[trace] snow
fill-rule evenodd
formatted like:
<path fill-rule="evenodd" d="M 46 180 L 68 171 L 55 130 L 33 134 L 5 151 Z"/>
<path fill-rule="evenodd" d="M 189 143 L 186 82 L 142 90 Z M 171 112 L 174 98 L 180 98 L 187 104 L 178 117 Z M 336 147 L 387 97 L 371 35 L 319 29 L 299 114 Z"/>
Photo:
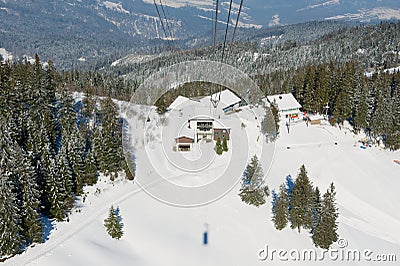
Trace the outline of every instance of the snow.
<path fill-rule="evenodd" d="M 10 10 L 9 9 L 4 7 L 0 7 L 0 11 L 3 11 L 7 13 L 10 13 Z"/>
<path fill-rule="evenodd" d="M 268 26 L 270 27 L 277 26 L 281 25 L 280 21 L 280 17 L 279 14 L 275 14 L 275 16 L 274 14 L 269 22 Z"/>
<path fill-rule="evenodd" d="M 278 109 L 282 110 L 286 110 L 291 109 L 301 108 L 301 106 L 294 97 L 291 93 L 287 94 L 283 94 L 267 96 L 267 98 L 269 102 L 273 102 L 275 101 L 278 106 Z"/>
<path fill-rule="evenodd" d="M 147 55 L 135 54 L 131 54 L 126 56 L 111 63 L 111 65 L 112 67 L 117 66 L 123 64 L 129 64 L 142 63 L 148 61 L 149 61 L 155 57 L 154 55 Z"/>
<path fill-rule="evenodd" d="M 124 9 L 121 3 L 114 3 L 109 1 L 105 1 L 104 3 L 103 1 L 103 5 L 107 8 L 114 11 L 123 13 L 130 14 L 130 12 L 128 10 Z"/>
<path fill-rule="evenodd" d="M 238 25 L 239 28 L 245 28 L 249 29 L 250 28 L 261 29 L 262 27 L 262 25 L 255 24 L 243 22 L 244 21 L 239 20 Z M 208 17 L 200 15 L 197 15 L 199 18 L 211 21 L 213 21 L 213 19 L 212 17 Z M 232 18 L 229 25 L 234 27 L 236 23 L 236 19 Z M 218 20 L 218 23 L 225 24 L 226 24 L 226 21 Z M 241 16 L 242 18 L 242 15 Z"/>
<path fill-rule="evenodd" d="M 396 19 L 400 19 L 400 9 L 395 9 L 384 7 L 376 7 L 378 8 L 368 9 L 363 9 L 359 10 L 359 13 L 349 13 L 326 18 L 324 19 L 329 20 L 334 20 L 343 19 L 358 20 L 362 22 L 368 22 L 372 20 L 373 19 L 385 20 Z"/>
<path fill-rule="evenodd" d="M 303 11 L 317 8 L 322 7 L 333 5 L 337 5 L 340 4 L 340 0 L 331 0 L 323 3 L 311 5 L 307 6 L 307 7 L 296 10 L 297 11 Z"/>
<path fill-rule="evenodd" d="M 395 67 L 383 70 L 386 73 L 392 74 L 400 71 L 400 66 L 396 67 Z M 363 74 L 367 77 L 371 78 L 376 72 L 375 70 L 367 72 L 366 72 Z"/>
<path fill-rule="evenodd" d="M 244 22 L 240 19 L 239 18 L 238 27 L 238 28 L 242 28 L 251 29 L 251 28 L 260 29 L 262 28 L 262 25 L 250 23 L 246 23 Z M 236 19 L 232 18 L 231 20 L 234 25 L 236 24 Z M 241 13 L 241 17 L 243 17 L 242 15 Z"/>
<path fill-rule="evenodd" d="M 187 98 L 182 96 L 178 96 L 171 104 L 168 109 L 172 110 L 176 109 L 185 102 L 187 101 L 191 101 Z"/>
<path fill-rule="evenodd" d="M 11 61 L 13 60 L 13 57 L 11 53 L 9 52 L 4 48 L 0 48 L 0 55 L 1 55 L 3 59 L 3 63 L 4 62 L 8 60 Z"/>
<path fill-rule="evenodd" d="M 215 158 L 207 170 L 190 173 L 174 168 L 165 156 L 171 156 L 170 161 L 192 155 L 175 153 L 163 146 L 163 140 L 171 143 L 179 128 L 189 115 L 215 112 L 208 106 L 183 105 L 183 116 L 176 112 L 169 112 L 164 126 L 152 107 L 137 106 L 131 107 L 140 115 L 150 114 L 151 122 L 131 121 L 131 128 L 135 133 L 133 140 L 136 152 L 137 179 L 134 183 L 117 179 L 114 183 L 104 177 L 93 187 L 86 188 L 87 197 L 84 203 L 82 199 L 70 217 L 70 222 L 54 223 L 54 229 L 45 243 L 30 248 L 25 252 L 6 261 L 4 265 L 199 265 L 281 265 L 279 259 L 262 261 L 258 257 L 262 249 L 305 250 L 314 248 L 308 233 L 287 228 L 281 231 L 275 230 L 271 221 L 270 198 L 266 205 L 256 208 L 242 203 L 238 195 L 240 184 L 234 181 L 239 178 L 244 167 L 243 160 L 249 155 L 242 153 L 248 146 L 249 154 L 258 154 L 262 146 L 268 146 L 263 139 L 257 140 L 259 134 L 254 113 L 263 114 L 263 109 L 243 107 L 239 114 L 226 116 L 217 108 L 215 117 L 221 116 L 220 122 L 232 128 L 232 145 L 227 153 Z M 361 149 L 355 144 L 364 135 L 355 135 L 345 128 L 341 129 L 327 125 L 307 126 L 304 122 L 292 123 L 290 133 L 285 130 L 285 121 L 281 121 L 279 137 L 275 145 L 272 167 L 268 170 L 267 153 L 263 153 L 262 159 L 266 182 L 270 190 L 278 188 L 288 174 L 295 178 L 299 168 L 304 163 L 313 184 L 325 192 L 331 182 L 335 183 L 339 213 L 339 236 L 348 243 L 348 248 L 339 250 L 370 250 L 375 254 L 396 254 L 399 260 L 400 240 L 400 213 L 398 207 L 400 196 L 398 192 L 400 168 L 392 159 L 400 159 L 400 151 L 392 152 L 375 147 Z M 227 162 L 229 173 L 234 180 L 232 189 L 223 197 L 209 204 L 194 208 L 183 208 L 167 205 L 147 193 L 167 193 L 168 183 L 175 183 L 183 187 L 206 186 L 220 173 L 226 171 Z M 102 225 L 111 204 L 119 206 L 124 224 L 124 235 L 120 241 L 110 239 Z M 376 265 L 371 261 L 333 261 L 327 257 L 321 265 Z M 200 146 L 205 159 L 216 154 L 212 151 L 213 145 Z M 209 245 L 204 246 L 201 241 L 206 228 L 208 224 Z M 284 265 L 310 265 L 308 261 L 293 261 L 289 259 Z M 154 135 L 145 146 L 143 141 L 145 131 Z M 163 179 L 157 179 L 155 173 L 157 169 L 167 176 Z M 247 125 L 246 132 L 240 128 L 240 120 Z M 139 181 L 146 188 L 147 194 L 138 186 Z M 338 243 L 332 247 L 338 249 Z M 320 255 L 321 249 L 315 249 Z"/>
<path fill-rule="evenodd" d="M 212 99 L 218 99 L 226 105 L 224 106 L 229 106 L 234 105 L 242 101 L 241 100 L 241 99 L 232 92 L 229 90 L 227 89 L 220 92 L 216 93 L 211 96 Z M 206 97 L 207 101 L 209 98 L 210 97 Z"/>
<path fill-rule="evenodd" d="M 165 0 L 164 2 L 163 0 L 163 5 L 175 8 L 179 8 L 187 6 L 187 5 L 199 7 L 212 9 L 213 7 L 213 3 L 209 1 L 205 0 L 189 0 L 191 1 L 185 0 Z M 153 0 L 143 0 L 143 2 L 147 3 L 154 4 Z"/>

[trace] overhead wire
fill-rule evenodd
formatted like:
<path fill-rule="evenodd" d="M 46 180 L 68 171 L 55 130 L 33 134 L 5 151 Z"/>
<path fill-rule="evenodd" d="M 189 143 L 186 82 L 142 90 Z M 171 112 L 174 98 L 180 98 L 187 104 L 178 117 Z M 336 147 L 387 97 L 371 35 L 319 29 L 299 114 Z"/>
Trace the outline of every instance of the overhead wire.
<path fill-rule="evenodd" d="M 222 52 L 220 70 L 220 74 L 221 76 L 222 67 L 225 57 L 225 50 L 227 43 L 227 39 L 232 8 L 233 0 L 230 0 L 228 15 L 225 32 L 223 47 Z M 235 24 L 235 25 L 232 36 L 230 48 L 228 52 L 228 54 L 231 52 L 239 23 L 240 17 L 242 11 L 243 5 L 244 0 L 241 0 L 240 3 Z M 216 47 L 216 30 L 218 21 L 217 17 L 218 13 L 218 0 L 216 0 L 216 11 L 214 31 L 214 50 Z M 219 101 L 221 96 L 221 92 L 222 88 L 220 88 L 218 100 L 216 95 L 215 100 L 212 99 L 213 104 L 215 108 Z"/>
<path fill-rule="evenodd" d="M 229 57 L 231 54 L 233 50 L 234 46 L 235 38 L 237 30 L 239 23 L 241 13 L 243 5 L 244 0 L 241 0 L 238 11 L 234 29 L 233 32 L 230 47 L 229 45 L 228 53 L 227 57 Z"/>
<path fill-rule="evenodd" d="M 244 0 L 241 0 L 239 8 L 237 17 L 233 33 L 231 43 L 231 45 L 233 45 L 235 36 L 236 34 L 237 29 L 241 13 L 243 5 Z"/>
<path fill-rule="evenodd" d="M 216 48 L 216 44 L 217 28 L 218 20 L 219 4 L 219 0 L 215 0 L 215 10 L 216 10 L 215 14 L 215 18 L 214 33 L 214 48 Z"/>
<path fill-rule="evenodd" d="M 222 66 L 222 65 L 224 61 L 225 51 L 227 39 L 228 32 L 230 20 L 231 12 L 232 8 L 233 0 L 230 0 L 230 4 L 229 9 L 226 26 L 225 33 L 224 41 L 223 46 L 221 59 L 220 64 L 220 74 L 221 76 Z M 215 103 L 214 106 L 216 109 L 216 105 L 217 107 L 219 101 L 221 100 L 222 86 L 220 86 L 219 95 L 218 93 L 218 98 L 219 99 L 215 99 Z M 215 97 L 217 98 L 217 96 Z"/>
<path fill-rule="evenodd" d="M 171 29 L 170 28 L 167 15 L 166 14 L 165 9 L 168 13 L 167 7 L 166 6 L 164 10 L 164 5 L 162 4 L 162 0 L 160 0 L 160 5 L 162 10 L 163 16 L 164 14 L 165 23 L 167 27 L 166 26 L 168 33 L 169 31 L 169 37 L 166 38 L 170 38 L 171 41 L 174 47 L 174 40 Z"/>
<path fill-rule="evenodd" d="M 168 36 L 166 29 L 164 25 L 164 23 L 159 11 L 159 9 L 157 5 L 156 0 L 153 0 L 154 4 L 156 8 L 157 13 L 161 23 L 163 31 L 168 42 L 170 42 Z"/>
<path fill-rule="evenodd" d="M 228 32 L 230 20 L 231 13 L 233 0 L 230 0 L 230 3 L 228 15 L 226 26 L 225 33 L 224 42 L 222 52 L 221 63 L 223 63 L 224 59 L 226 44 Z"/>

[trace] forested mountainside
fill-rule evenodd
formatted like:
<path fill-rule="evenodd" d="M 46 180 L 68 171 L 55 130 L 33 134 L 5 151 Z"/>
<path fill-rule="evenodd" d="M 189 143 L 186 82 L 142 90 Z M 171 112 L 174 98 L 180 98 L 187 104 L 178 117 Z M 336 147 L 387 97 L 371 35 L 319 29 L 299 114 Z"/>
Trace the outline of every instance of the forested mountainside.
<path fill-rule="evenodd" d="M 304 42 L 298 42 L 294 39 L 287 38 L 282 42 L 275 42 L 270 39 L 283 39 L 278 31 L 276 36 L 269 33 L 268 41 L 262 40 L 236 43 L 226 49 L 224 63 L 232 65 L 251 75 L 269 73 L 278 70 L 287 70 L 311 64 L 356 61 L 360 63 L 362 68 L 388 68 L 398 65 L 400 41 L 400 22 L 382 22 L 374 25 L 363 25 L 341 28 L 326 34 L 315 40 Z M 116 73 L 125 77 L 141 81 L 161 68 L 180 62 L 199 59 L 220 61 L 222 53 L 222 44 L 216 48 L 208 47 L 176 52 L 166 51 L 157 56 L 144 57 L 136 55 L 130 55 L 106 66 L 101 63 L 97 68 L 105 67 L 104 71 Z"/>
<path fill-rule="evenodd" d="M 176 40 L 172 41 L 156 39 L 148 39 L 137 36 L 131 37 L 123 34 L 117 29 L 106 29 L 102 23 L 91 21 L 96 18 L 88 15 L 76 20 L 64 18 L 65 22 L 53 31 L 50 25 L 57 24 L 51 20 L 57 20 L 51 17 L 49 12 L 44 14 L 52 21 L 45 23 L 30 31 L 23 30 L 17 31 L 12 30 L 19 23 L 25 23 L 18 28 L 24 29 L 33 25 L 27 22 L 37 19 L 26 14 L 27 18 L 15 24 L 7 20 L 3 20 L 6 24 L 0 32 L 0 48 L 3 47 L 13 55 L 15 59 L 33 55 L 37 53 L 46 61 L 50 58 L 59 69 L 71 70 L 75 68 L 98 69 L 132 53 L 140 55 L 144 54 L 158 57 L 160 53 L 168 50 L 179 51 L 210 46 L 213 42 L 212 29 L 212 24 L 207 25 L 207 31 L 198 34 L 194 31 L 195 37 L 187 35 L 184 40 Z M 314 40 L 333 31 L 353 25 L 345 22 L 324 21 L 320 22 L 310 22 L 292 25 L 278 26 L 270 28 L 254 29 L 238 28 L 235 39 L 240 42 L 255 42 L 265 45 L 271 45 L 275 46 L 289 40 L 299 44 Z M 221 27 L 217 32 L 217 43 L 223 42 L 223 36 L 225 29 Z M 88 19 L 85 23 L 78 21 Z M 68 16 L 74 16 L 73 12 Z M 151 21 L 147 23 L 155 23 Z"/>
<path fill-rule="evenodd" d="M 100 172 L 113 178 L 117 176 L 118 172 L 125 171 L 128 178 L 134 178 L 127 169 L 122 150 L 121 129 L 117 106 L 109 97 L 102 99 L 89 95 L 81 101 L 75 101 L 67 90 L 60 76 L 50 60 L 44 68 L 37 55 L 35 63 L 21 62 L 17 64 L 1 63 L 0 68 L 0 213 L 1 220 L 0 259 L 16 254 L 32 243 L 42 243 L 45 219 L 66 220 L 77 197 L 85 197 L 83 186 L 96 184 Z"/>

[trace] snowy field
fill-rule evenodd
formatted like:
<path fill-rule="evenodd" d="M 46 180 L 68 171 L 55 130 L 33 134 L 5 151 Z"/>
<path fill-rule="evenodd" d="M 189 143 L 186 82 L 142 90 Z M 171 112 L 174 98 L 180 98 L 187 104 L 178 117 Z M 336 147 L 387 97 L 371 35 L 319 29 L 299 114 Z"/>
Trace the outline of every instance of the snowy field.
<path fill-rule="evenodd" d="M 141 133 L 132 142 L 136 151 L 137 179 L 135 183 L 119 180 L 112 182 L 103 176 L 96 186 L 87 188 L 87 199 L 75 208 L 80 211 L 72 214 L 69 222 L 55 224 L 48 240 L 5 262 L 5 265 L 157 265 L 279 265 L 283 263 L 293 265 L 309 265 L 310 261 L 294 261 L 286 254 L 287 261 L 281 261 L 276 253 L 263 261 L 258 257 L 267 254 L 261 250 L 283 249 L 287 251 L 314 249 L 311 238 L 307 232 L 287 229 L 276 231 L 271 220 L 271 206 L 269 197 L 266 205 L 256 208 L 242 203 L 238 195 L 241 184 L 237 183 L 245 166 L 246 157 L 263 152 L 264 173 L 268 172 L 266 182 L 270 189 L 277 189 L 289 173 L 296 178 L 298 169 L 304 164 L 314 185 L 324 193 L 332 181 L 336 187 L 339 212 L 339 232 L 342 248 L 333 243 L 332 248 L 340 251 L 357 250 L 361 252 L 360 261 L 342 261 L 333 254 L 331 260 L 327 254 L 324 261 L 310 263 L 324 265 L 398 265 L 400 258 L 400 216 L 399 207 L 400 165 L 394 164 L 393 159 L 400 159 L 400 152 L 385 151 L 377 147 L 362 149 L 355 143 L 364 136 L 354 136 L 349 130 L 332 127 L 328 125 L 308 126 L 303 122 L 292 124 L 288 134 L 283 120 L 280 129 L 281 134 L 275 145 L 267 144 L 259 134 L 253 110 L 245 107 L 242 112 L 228 116 L 216 113 L 215 117 L 221 117 L 220 121 L 232 128 L 231 151 L 213 159 L 207 170 L 188 174 L 172 165 L 168 158 L 179 161 L 175 156 L 185 156 L 186 160 L 199 159 L 201 155 L 214 156 L 211 147 L 206 144 L 199 148 L 203 152 L 184 155 L 173 154 L 171 140 L 178 132 L 174 131 L 187 120 L 187 116 L 199 111 L 189 111 L 192 106 L 182 107 L 183 114 L 179 111 L 171 111 L 166 123 L 162 125 L 159 117 L 144 107 L 135 107 L 138 114 L 143 111 L 142 118 L 150 117 L 150 122 L 130 121 L 131 129 Z M 233 187 L 225 196 L 207 205 L 193 208 L 185 208 L 168 205 L 150 196 L 148 192 L 162 196 L 168 195 L 168 184 L 174 183 L 183 186 L 195 186 L 211 184 L 215 175 L 229 170 Z M 120 207 L 124 225 L 124 235 L 121 240 L 113 240 L 107 235 L 103 223 L 111 204 Z M 374 262 L 375 256 L 382 254 L 397 254 L 397 262 Z M 203 246 L 203 234 L 208 227 L 209 244 Z M 369 257 L 371 261 L 362 258 L 366 250 L 370 250 Z M 138 186 L 138 182 L 145 186 L 147 194 Z M 168 200 L 182 199 L 178 194 Z M 241 122 L 246 123 L 246 129 L 241 128 Z M 207 107 L 200 112 L 208 112 Z M 143 139 L 143 135 L 153 137 Z M 315 249 L 320 255 L 321 249 Z"/>

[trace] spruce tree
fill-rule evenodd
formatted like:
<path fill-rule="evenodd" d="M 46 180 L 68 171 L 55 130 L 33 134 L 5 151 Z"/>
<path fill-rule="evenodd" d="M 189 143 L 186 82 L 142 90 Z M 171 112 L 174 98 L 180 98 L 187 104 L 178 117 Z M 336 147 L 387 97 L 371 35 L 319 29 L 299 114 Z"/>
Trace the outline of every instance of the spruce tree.
<path fill-rule="evenodd" d="M 226 138 L 224 138 L 222 142 L 222 149 L 225 153 L 226 152 L 228 151 L 228 147 Z"/>
<path fill-rule="evenodd" d="M 272 112 L 267 110 L 263 119 L 261 126 L 261 131 L 266 137 L 268 142 L 269 141 L 274 141 L 276 138 L 278 134 L 276 126 L 276 121 L 273 113 Z M 242 130 L 244 124 L 242 122 Z M 271 107 L 271 111 L 272 109 L 274 107 Z"/>
<path fill-rule="evenodd" d="M 100 170 L 104 173 L 110 175 L 112 181 L 117 175 L 118 171 L 121 171 L 121 161 L 123 160 L 122 141 L 122 136 L 121 125 L 118 124 L 118 112 L 116 106 L 110 97 L 108 97 L 102 101 L 102 109 L 101 111 L 103 115 L 102 120 L 102 136 L 103 154 L 101 155 L 100 166 Z"/>
<path fill-rule="evenodd" d="M 273 210 L 273 216 L 272 220 L 277 230 L 281 230 L 285 228 L 286 227 L 288 223 L 289 209 L 289 199 L 285 185 L 281 185 L 279 191 L 278 198 L 277 196 L 276 204 Z"/>
<path fill-rule="evenodd" d="M 291 207 L 289 215 L 290 213 L 291 229 L 297 228 L 299 232 L 301 227 L 307 229 L 311 229 L 313 225 L 312 209 L 313 203 L 314 194 L 312 185 L 309 179 L 308 180 L 307 172 L 304 165 L 302 165 L 294 186 L 293 190 L 291 194 L 291 199 L 290 203 Z"/>
<path fill-rule="evenodd" d="M 107 216 L 109 217 L 104 220 L 104 225 L 106 228 L 107 233 L 113 238 L 118 239 L 122 238 L 123 232 L 123 228 L 122 219 L 119 213 L 119 208 L 115 209 L 112 205 L 109 210 L 109 215 Z"/>
<path fill-rule="evenodd" d="M 15 156 L 11 157 L 13 161 L 18 162 L 18 165 L 13 169 L 18 178 L 18 184 L 20 192 L 20 205 L 22 221 L 23 234 L 28 244 L 33 242 L 40 243 L 42 242 L 43 227 L 41 220 L 39 209 L 40 205 L 40 194 L 38 188 L 36 177 L 36 173 L 27 156 L 21 149 L 17 148 L 14 150 Z"/>
<path fill-rule="evenodd" d="M 76 125 L 69 136 L 63 136 L 63 147 L 66 147 L 66 157 L 68 160 L 69 165 L 71 169 L 72 178 L 73 182 L 73 192 L 77 195 L 81 195 L 83 192 L 84 179 L 85 171 L 85 144 L 83 140 Z"/>
<path fill-rule="evenodd" d="M 19 198 L 18 176 L 16 176 L 14 172 L 17 162 L 12 159 L 16 159 L 14 151 L 17 145 L 13 140 L 4 120 L 0 119 L 0 200 L 0 257 L 12 255 L 18 253 L 23 243 L 23 235 L 22 237 L 23 230 L 21 224 L 21 212 Z"/>
<path fill-rule="evenodd" d="M 68 195 L 72 189 L 70 173 L 68 175 L 68 168 L 65 166 L 67 165 L 65 161 L 64 152 L 60 153 L 55 157 L 50 148 L 48 144 L 43 153 L 41 163 L 43 166 L 43 174 L 46 182 L 45 193 L 45 208 L 46 214 L 58 221 L 63 221 L 66 216 L 66 199 L 71 195 Z"/>
<path fill-rule="evenodd" d="M 272 197 L 271 195 L 272 200 L 271 198 L 271 203 L 272 213 L 274 213 L 276 205 L 278 198 L 278 194 L 274 191 L 276 190 L 272 190 L 271 193 Z"/>
<path fill-rule="evenodd" d="M 19 252 L 23 242 L 22 236 L 21 217 L 20 211 L 18 208 L 17 195 L 14 194 L 14 190 L 13 185 L 8 179 L 7 175 L 0 168 L 0 235 L 0 257 L 5 257 L 16 254 Z"/>
<path fill-rule="evenodd" d="M 128 180 L 134 180 L 135 176 L 134 177 L 135 171 L 135 165 L 131 155 L 130 152 L 127 152 L 126 156 L 125 161 L 121 162 L 123 163 L 123 168 L 125 172 L 127 181 Z"/>
<path fill-rule="evenodd" d="M 74 100 L 71 95 L 67 92 L 63 90 L 60 96 L 59 96 L 57 112 L 58 121 L 63 136 L 70 136 L 77 125 L 77 114 L 75 113 L 73 105 L 74 105 Z"/>
<path fill-rule="evenodd" d="M 94 156 L 91 150 L 89 150 L 87 155 L 85 163 L 84 182 L 88 185 L 94 185 L 97 181 L 98 175 L 98 171 L 95 160 Z"/>
<path fill-rule="evenodd" d="M 313 231 L 312 238 L 314 243 L 316 247 L 320 247 L 324 249 L 328 249 L 332 244 L 338 240 L 337 227 L 338 210 L 336 206 L 335 199 L 336 194 L 334 185 L 335 184 L 331 183 L 330 187 L 324 195 L 323 197 L 322 204 L 321 212 L 320 212 L 316 226 Z"/>
<path fill-rule="evenodd" d="M 313 204 L 312 210 L 313 222 L 313 226 L 311 232 L 313 235 L 313 232 L 318 223 L 322 209 L 322 205 L 320 192 L 318 187 L 316 187 L 314 191 Z"/>
<path fill-rule="evenodd" d="M 279 135 L 279 110 L 276 103 L 271 103 L 270 108 L 270 109 L 272 113 L 275 125 L 275 132 L 276 136 Z M 270 132 L 274 132 L 274 129 L 271 129 Z M 272 141 L 274 141 L 276 137 L 273 137 Z"/>
<path fill-rule="evenodd" d="M 73 198 L 74 180 L 71 165 L 69 161 L 68 156 L 66 149 L 62 147 L 59 153 L 56 157 L 56 172 L 58 181 L 61 185 L 61 189 L 62 193 L 61 195 L 63 199 L 63 205 L 65 212 L 73 207 Z"/>
<path fill-rule="evenodd" d="M 239 195 L 244 203 L 258 207 L 266 203 L 265 197 L 269 195 L 269 190 L 267 186 L 264 186 L 263 171 L 260 163 L 256 155 L 254 155 L 251 160 L 249 164 L 247 165 L 245 170 L 243 174 L 242 185 Z"/>
<path fill-rule="evenodd" d="M 221 143 L 221 139 L 219 137 L 216 142 L 215 149 L 216 153 L 219 155 L 221 155 L 223 152 L 223 148 Z"/>

